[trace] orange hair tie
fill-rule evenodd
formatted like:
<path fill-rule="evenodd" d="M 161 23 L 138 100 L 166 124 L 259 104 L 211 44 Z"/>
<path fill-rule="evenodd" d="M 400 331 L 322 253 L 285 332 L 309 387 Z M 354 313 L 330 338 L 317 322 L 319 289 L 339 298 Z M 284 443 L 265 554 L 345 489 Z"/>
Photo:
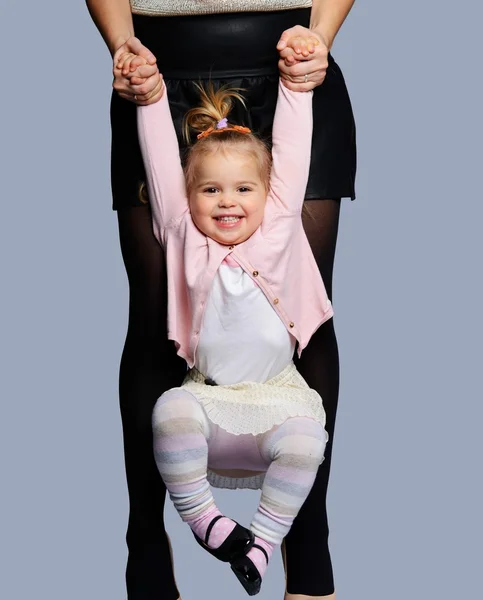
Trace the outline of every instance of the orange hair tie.
<path fill-rule="evenodd" d="M 212 126 L 197 135 L 197 139 L 201 139 L 206 137 L 214 133 L 221 133 L 225 131 L 235 131 L 240 133 L 245 134 L 251 133 L 251 129 L 247 127 L 236 125 L 225 127 L 219 128 L 215 128 Z"/>

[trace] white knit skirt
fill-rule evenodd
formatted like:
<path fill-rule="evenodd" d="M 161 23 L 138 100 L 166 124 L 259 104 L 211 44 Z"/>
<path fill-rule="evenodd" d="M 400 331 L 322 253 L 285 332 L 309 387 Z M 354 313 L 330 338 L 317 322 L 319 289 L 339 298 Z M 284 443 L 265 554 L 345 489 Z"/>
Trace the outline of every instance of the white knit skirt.
<path fill-rule="evenodd" d="M 204 408 L 209 420 L 233 435 L 247 434 L 257 435 L 268 431 L 291 417 L 302 416 L 312 418 L 325 427 L 326 417 L 321 397 L 315 390 L 311 389 L 297 370 L 292 361 L 277 375 L 264 383 L 250 382 L 241 382 L 229 385 L 209 385 L 205 383 L 205 376 L 195 368 L 190 370 L 181 386 L 194 395 Z"/>
<path fill-rule="evenodd" d="M 257 435 L 264 433 L 292 417 L 307 417 L 315 420 L 325 427 L 326 417 L 321 397 L 315 390 L 311 389 L 297 370 L 292 361 L 277 375 L 264 383 L 250 382 L 242 382 L 230 385 L 210 385 L 205 383 L 205 376 L 195 368 L 190 369 L 181 387 L 191 393 L 202 405 L 210 421 L 229 433 L 236 435 L 248 434 Z M 246 478 L 222 476 L 208 469 L 208 480 L 215 487 L 234 489 L 241 488 L 260 489 L 263 482 L 264 474 Z"/>

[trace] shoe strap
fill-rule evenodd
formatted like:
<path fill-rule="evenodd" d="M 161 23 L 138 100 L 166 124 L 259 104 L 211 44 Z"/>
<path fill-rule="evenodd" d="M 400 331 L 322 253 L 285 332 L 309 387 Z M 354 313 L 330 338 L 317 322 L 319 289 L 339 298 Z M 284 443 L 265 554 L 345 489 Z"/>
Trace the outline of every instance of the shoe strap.
<path fill-rule="evenodd" d="M 213 527 L 219 519 L 223 518 L 223 515 L 217 515 L 217 516 L 213 518 L 208 527 L 205 536 L 205 544 L 208 545 L 208 541 Z"/>
<path fill-rule="evenodd" d="M 268 566 L 269 559 L 268 555 L 265 549 L 261 546 L 257 544 L 253 544 L 252 548 L 256 548 L 260 550 L 264 555 L 266 559 L 267 564 Z"/>

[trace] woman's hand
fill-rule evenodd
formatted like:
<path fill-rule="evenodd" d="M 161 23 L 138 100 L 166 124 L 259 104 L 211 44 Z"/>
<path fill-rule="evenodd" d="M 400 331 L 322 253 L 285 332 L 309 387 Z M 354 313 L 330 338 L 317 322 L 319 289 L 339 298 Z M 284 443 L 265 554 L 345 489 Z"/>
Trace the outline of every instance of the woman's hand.
<path fill-rule="evenodd" d="M 293 91 L 309 91 L 322 84 L 325 78 L 328 65 L 328 57 L 329 49 L 327 44 L 318 33 L 302 26 L 298 25 L 284 31 L 277 45 L 277 49 L 280 53 L 279 68 L 283 84 Z M 310 43 L 315 39 L 319 43 Z"/>
<path fill-rule="evenodd" d="M 156 64 L 156 58 L 137 38 L 131 37 L 115 51 L 113 58 L 113 87 L 121 97 L 138 105 L 147 105 L 157 102 L 162 96 L 164 89 L 162 77 Z"/>

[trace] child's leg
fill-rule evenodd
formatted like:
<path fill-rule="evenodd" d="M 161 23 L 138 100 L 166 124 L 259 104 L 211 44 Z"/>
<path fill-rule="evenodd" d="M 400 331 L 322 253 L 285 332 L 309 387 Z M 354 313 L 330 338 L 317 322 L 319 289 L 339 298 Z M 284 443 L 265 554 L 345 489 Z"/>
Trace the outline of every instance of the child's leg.
<path fill-rule="evenodd" d="M 155 460 L 159 471 L 175 507 L 183 521 L 187 523 L 198 537 L 204 540 L 209 527 L 214 518 L 222 515 L 215 505 L 210 486 L 207 480 L 208 440 L 210 432 L 210 425 L 203 408 L 189 392 L 178 387 L 163 394 L 157 402 L 153 412 L 153 431 Z M 236 522 L 224 517 L 218 519 L 210 530 L 207 545 L 212 549 L 219 548 L 236 527 Z"/>
<path fill-rule="evenodd" d="M 263 458 L 270 462 L 264 481 L 260 504 L 250 526 L 256 537 L 254 542 L 266 550 L 269 559 L 275 546 L 282 542 L 311 489 L 319 466 L 323 460 L 326 441 L 326 433 L 322 426 L 314 420 L 303 417 L 290 418 L 279 426 L 260 436 L 260 450 Z M 266 558 L 262 552 L 254 546 L 247 554 L 263 577 L 267 564 Z"/>

